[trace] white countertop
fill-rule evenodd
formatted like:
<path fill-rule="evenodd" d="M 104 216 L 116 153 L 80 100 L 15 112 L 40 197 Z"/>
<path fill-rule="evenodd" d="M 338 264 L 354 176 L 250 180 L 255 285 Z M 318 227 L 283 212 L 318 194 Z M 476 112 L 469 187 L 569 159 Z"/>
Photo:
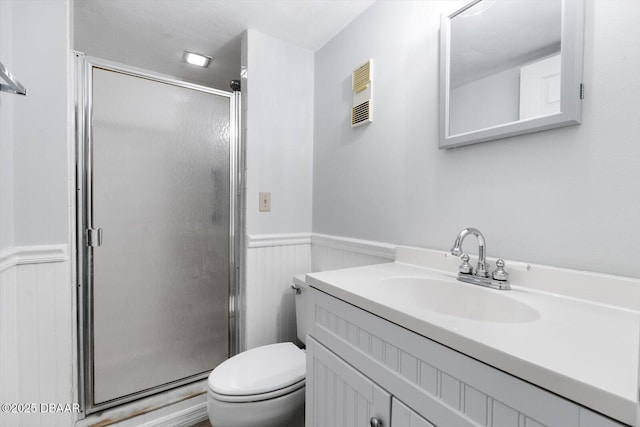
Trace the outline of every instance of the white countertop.
<path fill-rule="evenodd" d="M 640 328 L 640 312 L 631 309 L 596 303 L 519 286 L 512 281 L 512 291 L 498 291 L 456 281 L 455 269 L 450 272 L 399 262 L 383 264 L 308 274 L 305 279 L 309 285 L 474 358 L 627 424 L 633 425 L 636 419 L 638 384 L 638 360 Z M 401 293 L 386 292 L 382 295 L 373 292 L 371 284 L 385 279 L 398 277 L 421 277 L 450 281 L 452 286 L 471 287 L 486 292 L 498 292 L 503 296 L 525 303 L 539 312 L 539 319 L 522 323 L 505 323 L 467 319 L 425 309 L 416 298 L 409 298 Z"/>

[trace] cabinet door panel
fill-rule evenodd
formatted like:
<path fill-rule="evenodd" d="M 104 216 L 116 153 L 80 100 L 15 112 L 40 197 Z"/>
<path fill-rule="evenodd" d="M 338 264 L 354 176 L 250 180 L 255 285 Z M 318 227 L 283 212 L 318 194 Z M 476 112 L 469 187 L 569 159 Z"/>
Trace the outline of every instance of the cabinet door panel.
<path fill-rule="evenodd" d="M 391 425 L 394 427 L 436 427 L 415 412 L 393 397 L 392 402 L 392 414 Z"/>
<path fill-rule="evenodd" d="M 376 417 L 380 419 L 384 426 L 389 426 L 391 406 L 391 396 L 370 380 L 361 374 L 319 343 L 308 337 L 307 342 L 306 420 L 306 427 L 369 427 L 371 418 Z"/>

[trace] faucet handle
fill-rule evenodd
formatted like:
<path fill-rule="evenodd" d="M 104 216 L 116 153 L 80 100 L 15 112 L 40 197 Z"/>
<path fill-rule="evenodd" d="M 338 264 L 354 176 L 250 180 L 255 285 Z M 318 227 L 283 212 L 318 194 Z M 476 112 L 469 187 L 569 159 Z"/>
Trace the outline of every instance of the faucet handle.
<path fill-rule="evenodd" d="M 493 273 L 492 276 L 494 280 L 503 281 L 507 281 L 509 277 L 509 275 L 504 269 L 505 263 L 503 259 L 498 259 L 496 262 L 496 268 Z"/>
<path fill-rule="evenodd" d="M 459 267 L 459 272 L 463 274 L 472 274 L 473 272 L 473 268 L 469 262 L 470 258 L 468 254 L 464 253 L 460 256 L 463 262 Z"/>

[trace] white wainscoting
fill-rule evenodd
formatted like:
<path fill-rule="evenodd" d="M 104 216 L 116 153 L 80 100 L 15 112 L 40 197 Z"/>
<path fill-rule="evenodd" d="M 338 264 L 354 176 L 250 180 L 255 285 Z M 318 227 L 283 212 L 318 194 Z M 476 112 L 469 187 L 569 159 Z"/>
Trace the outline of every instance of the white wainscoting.
<path fill-rule="evenodd" d="M 312 268 L 313 272 L 361 266 L 394 261 L 396 245 L 384 243 L 320 234 L 313 234 L 311 239 L 313 244 L 311 246 Z"/>
<path fill-rule="evenodd" d="M 290 288 L 293 275 L 326 270 L 351 267 L 393 261 L 395 257 L 395 245 L 334 236 L 306 233 L 295 234 L 259 235 L 248 236 L 247 243 L 245 297 L 245 345 L 246 349 L 271 343 L 294 340 L 296 336 L 294 296 Z"/>
<path fill-rule="evenodd" d="M 277 342 L 292 341 L 296 338 L 294 295 L 290 287 L 293 275 L 311 272 L 311 238 L 309 233 L 306 234 L 291 234 L 248 236 L 247 243 L 245 294 L 245 307 L 246 349 Z"/>
<path fill-rule="evenodd" d="M 66 245 L 11 248 L 0 255 L 0 403 L 36 404 L 36 413 L 24 413 L 20 414 L 0 412 L 0 426 L 71 426 L 78 415 L 71 413 L 41 411 L 41 404 L 59 404 L 64 405 L 73 403 L 73 324 L 75 317 L 73 310 L 73 299 L 74 291 L 71 280 L 71 266 Z"/>

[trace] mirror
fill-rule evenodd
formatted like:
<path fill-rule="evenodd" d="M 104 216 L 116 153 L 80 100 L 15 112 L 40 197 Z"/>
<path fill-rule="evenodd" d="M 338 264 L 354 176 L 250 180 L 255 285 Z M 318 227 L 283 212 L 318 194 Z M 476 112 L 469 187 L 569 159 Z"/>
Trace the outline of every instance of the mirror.
<path fill-rule="evenodd" d="M 582 40 L 584 17 L 584 0 L 476 0 L 450 15 L 442 17 L 441 29 L 440 100 L 440 148 L 450 148 L 580 123 L 581 101 L 583 95 L 582 74 Z"/>

